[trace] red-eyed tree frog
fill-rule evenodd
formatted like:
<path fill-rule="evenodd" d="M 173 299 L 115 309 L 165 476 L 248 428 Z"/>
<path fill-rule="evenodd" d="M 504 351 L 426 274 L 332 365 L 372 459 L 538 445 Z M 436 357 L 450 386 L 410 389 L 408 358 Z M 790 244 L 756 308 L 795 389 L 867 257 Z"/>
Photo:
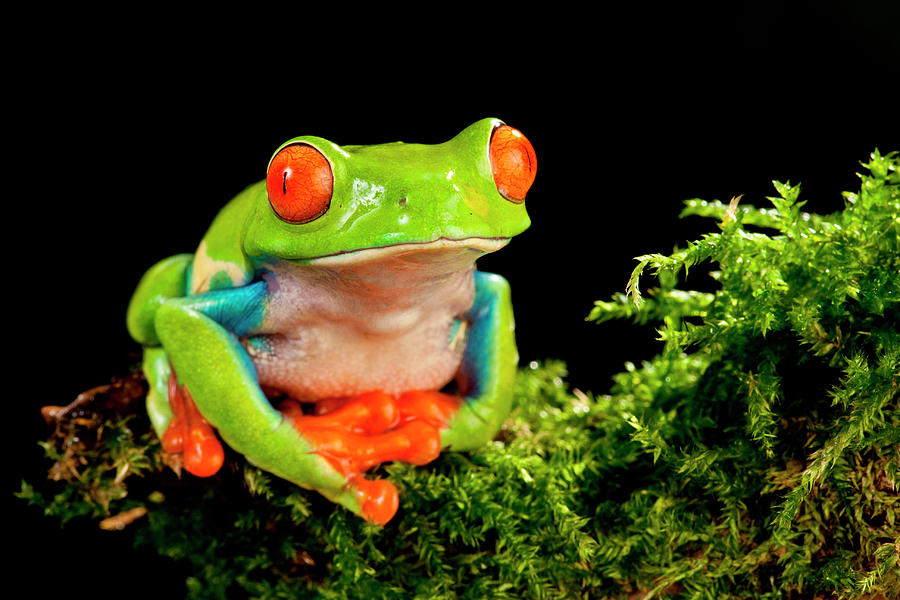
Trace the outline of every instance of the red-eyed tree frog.
<path fill-rule="evenodd" d="M 166 451 L 182 454 L 186 471 L 202 477 L 216 473 L 224 460 L 220 439 L 259 468 L 323 495 L 378 525 L 388 522 L 398 509 L 398 491 L 390 481 L 366 479 L 363 472 L 382 462 L 397 460 L 423 466 L 437 457 L 442 449 L 474 449 L 495 437 L 510 408 L 517 360 L 509 286 L 501 276 L 474 270 L 477 257 L 501 248 L 531 224 L 523 201 L 536 176 L 536 157 L 531 144 L 519 131 L 493 118 L 472 124 L 448 142 L 432 145 L 398 143 L 344 146 L 311 135 L 292 139 L 278 148 L 270 160 L 265 180 L 247 188 L 220 211 L 194 254 L 175 255 L 156 264 L 142 277 L 127 311 L 129 334 L 144 346 L 143 369 L 149 384 L 147 413 Z"/>

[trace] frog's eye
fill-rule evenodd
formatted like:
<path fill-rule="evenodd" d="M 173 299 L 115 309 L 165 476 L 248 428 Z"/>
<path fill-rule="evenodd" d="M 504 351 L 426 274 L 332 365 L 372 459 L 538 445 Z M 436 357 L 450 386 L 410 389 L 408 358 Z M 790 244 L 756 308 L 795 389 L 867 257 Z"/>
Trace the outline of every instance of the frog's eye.
<path fill-rule="evenodd" d="M 523 202 L 527 193 L 534 181 L 536 173 L 536 155 L 530 142 L 516 129 L 506 125 L 502 125 L 494 129 L 490 142 L 490 153 L 492 170 L 495 183 L 500 194 L 506 199 L 516 203 Z"/>
<path fill-rule="evenodd" d="M 330 164 L 326 157 L 312 146 L 300 143 L 287 146 L 278 152 L 270 163 L 267 174 L 266 187 L 269 201 L 272 208 L 280 218 L 291 223 L 303 223 L 311 221 L 323 215 L 329 208 L 333 191 L 334 178 Z"/>

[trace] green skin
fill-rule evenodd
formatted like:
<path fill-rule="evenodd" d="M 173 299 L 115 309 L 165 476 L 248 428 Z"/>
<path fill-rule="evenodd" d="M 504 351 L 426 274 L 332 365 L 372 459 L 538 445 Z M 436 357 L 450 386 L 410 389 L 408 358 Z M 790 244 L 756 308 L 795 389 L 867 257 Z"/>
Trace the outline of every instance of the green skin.
<path fill-rule="evenodd" d="M 442 240 L 505 240 L 525 230 L 530 222 L 523 203 L 512 202 L 500 195 L 493 180 L 489 151 L 490 135 L 502 122 L 484 118 L 444 144 L 430 145 L 396 143 L 341 147 L 318 137 L 298 137 L 281 146 L 301 142 L 314 146 L 331 162 L 335 187 L 328 212 L 309 223 L 293 224 L 280 219 L 270 207 L 264 181 L 249 187 L 220 211 L 195 254 L 170 257 L 153 266 L 143 277 L 126 313 L 129 333 L 144 346 L 143 368 L 150 385 L 146 406 L 154 428 L 161 436 L 172 417 L 166 389 L 171 367 L 192 396 L 198 408 L 227 444 L 259 467 L 303 487 L 313 489 L 358 514 L 363 514 L 354 488 L 269 402 L 261 389 L 254 364 L 240 340 L 265 330 L 273 319 L 269 312 L 271 292 L 261 279 L 279 265 L 300 269 L 325 263 L 337 254 L 346 266 L 402 244 L 423 244 Z M 458 318 L 466 322 L 469 334 L 456 378 L 465 401 L 442 435 L 442 447 L 457 450 L 477 448 L 495 435 L 509 411 L 517 359 L 508 284 L 499 276 L 474 272 L 475 290 L 471 307 Z M 473 244 L 474 256 L 490 250 Z"/>

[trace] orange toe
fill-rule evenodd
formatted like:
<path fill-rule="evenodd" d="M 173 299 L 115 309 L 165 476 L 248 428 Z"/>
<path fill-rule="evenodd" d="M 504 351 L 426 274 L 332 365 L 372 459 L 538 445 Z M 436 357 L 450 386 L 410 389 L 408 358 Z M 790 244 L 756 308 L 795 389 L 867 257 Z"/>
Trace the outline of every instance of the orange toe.
<path fill-rule="evenodd" d="M 175 415 L 170 421 L 161 439 L 161 444 L 164 451 L 173 454 L 181 454 L 184 450 L 184 440 L 185 434 L 184 429 L 184 421 Z"/>
<path fill-rule="evenodd" d="M 282 412 L 291 416 L 299 428 L 316 428 L 349 431 L 347 432 L 374 434 L 386 431 L 395 426 L 399 419 L 399 412 L 395 398 L 383 392 L 376 391 L 365 393 L 348 399 L 338 399 L 332 404 L 327 399 L 317 403 L 316 415 L 304 415 L 293 409 L 285 410 L 286 404 L 282 404 Z M 325 408 L 320 412 L 320 405 L 325 402 Z"/>
<path fill-rule="evenodd" d="M 166 452 L 183 455 L 184 468 L 193 475 L 203 477 L 214 475 L 221 467 L 224 462 L 224 450 L 212 427 L 200 413 L 190 395 L 184 386 L 178 384 L 176 377 L 171 374 L 168 383 L 168 396 L 173 415 L 161 439 L 162 447 Z"/>
<path fill-rule="evenodd" d="M 224 451 L 222 446 L 211 427 L 206 422 L 205 426 L 196 426 L 188 431 L 187 442 L 184 448 L 184 466 L 187 471 L 198 477 L 208 477 L 216 474 L 224 462 Z"/>
<path fill-rule="evenodd" d="M 369 480 L 359 477 L 354 482 L 357 488 L 359 500 L 364 516 L 369 520 L 379 525 L 384 525 L 396 514 L 399 504 L 399 497 L 398 492 L 394 484 L 386 480 Z"/>
<path fill-rule="evenodd" d="M 461 399 L 455 396 L 436 391 L 428 391 L 416 390 L 406 392 L 401 395 L 398 402 L 402 420 L 423 420 L 436 427 L 446 427 L 458 411 L 461 404 Z"/>
<path fill-rule="evenodd" d="M 434 460 L 439 456 L 441 446 L 440 431 L 435 427 L 423 421 L 411 421 L 397 430 L 405 438 L 404 449 L 397 448 L 390 460 L 398 460 L 419 466 L 424 465 Z"/>

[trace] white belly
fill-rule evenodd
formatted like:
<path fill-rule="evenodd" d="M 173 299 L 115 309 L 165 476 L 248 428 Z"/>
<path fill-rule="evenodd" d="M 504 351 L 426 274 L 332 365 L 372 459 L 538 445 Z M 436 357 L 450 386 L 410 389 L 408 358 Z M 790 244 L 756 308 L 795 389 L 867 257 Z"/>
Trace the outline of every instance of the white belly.
<path fill-rule="evenodd" d="M 459 320 L 471 307 L 474 296 L 473 271 L 470 258 L 463 269 L 433 269 L 415 273 L 398 273 L 397 265 L 383 262 L 339 270 L 304 266 L 290 266 L 273 272 L 268 278 L 270 297 L 262 334 L 242 340 L 256 368 L 261 387 L 282 391 L 301 402 L 379 390 L 392 394 L 421 389 L 440 389 L 456 377 L 463 355 L 465 326 L 459 327 Z"/>

